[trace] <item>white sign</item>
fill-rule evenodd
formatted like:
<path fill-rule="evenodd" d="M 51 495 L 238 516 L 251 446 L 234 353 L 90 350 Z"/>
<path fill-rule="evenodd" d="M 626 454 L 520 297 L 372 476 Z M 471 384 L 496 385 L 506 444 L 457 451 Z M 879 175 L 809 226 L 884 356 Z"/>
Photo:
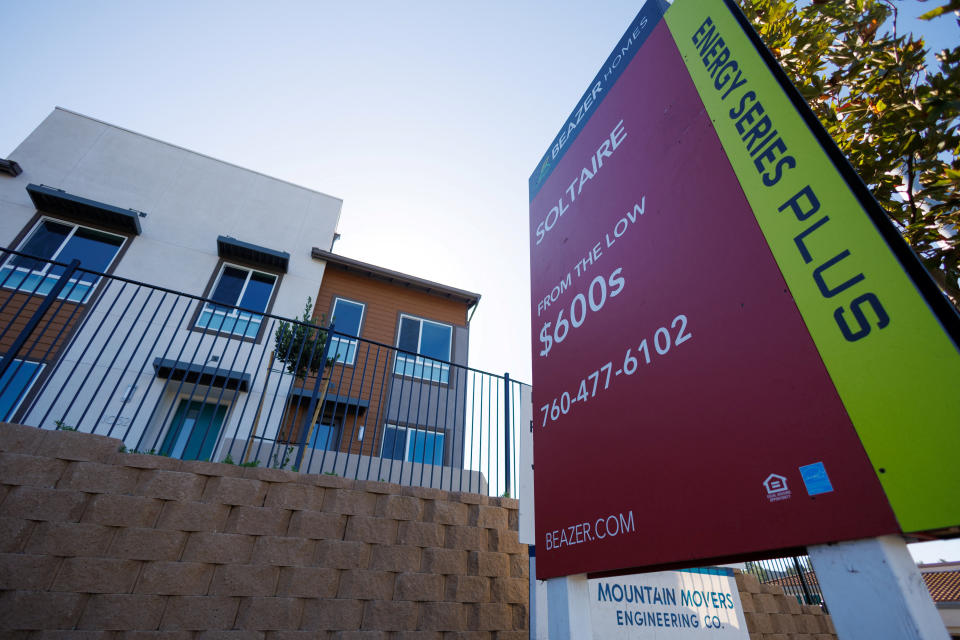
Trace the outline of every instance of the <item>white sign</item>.
<path fill-rule="evenodd" d="M 623 639 L 681 640 L 686 638 L 729 640 L 737 639 L 748 640 L 749 635 L 732 568 L 710 567 L 623 576 L 589 580 L 591 625 L 594 640 Z"/>

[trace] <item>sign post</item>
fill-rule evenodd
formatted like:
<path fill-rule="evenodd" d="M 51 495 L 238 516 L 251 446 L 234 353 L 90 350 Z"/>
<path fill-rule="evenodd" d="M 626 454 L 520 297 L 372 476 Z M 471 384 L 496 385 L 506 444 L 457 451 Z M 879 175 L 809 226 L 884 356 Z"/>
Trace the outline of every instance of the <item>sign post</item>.
<path fill-rule="evenodd" d="M 960 396 L 953 388 L 960 377 L 960 320 L 760 42 L 732 0 L 649 0 L 586 89 L 530 178 L 530 219 L 537 572 L 542 578 L 722 563 L 740 558 L 784 555 L 809 546 L 908 533 L 943 536 L 960 523 L 960 474 L 952 473 L 960 443 Z"/>
<path fill-rule="evenodd" d="M 900 640 L 949 640 L 949 636 L 927 588 L 901 536 L 890 535 L 872 539 L 811 546 L 808 551 L 826 601 L 830 603 L 831 616 L 839 637 L 843 640 L 873 640 L 877 638 L 894 637 Z"/>
<path fill-rule="evenodd" d="M 593 638 L 590 617 L 590 600 L 587 576 L 583 574 L 575 575 L 552 578 L 547 581 L 548 631 L 547 638 L 568 639 L 568 640 Z"/>

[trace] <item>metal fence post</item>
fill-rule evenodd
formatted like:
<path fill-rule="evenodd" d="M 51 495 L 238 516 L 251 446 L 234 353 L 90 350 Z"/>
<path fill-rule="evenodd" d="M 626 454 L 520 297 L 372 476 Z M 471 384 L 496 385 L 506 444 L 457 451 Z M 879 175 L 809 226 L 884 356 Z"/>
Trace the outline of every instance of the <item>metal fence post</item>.
<path fill-rule="evenodd" d="M 814 600 L 800 563 L 798 558 L 795 555 L 792 559 L 804 594 L 805 604 L 814 604 Z"/>
<path fill-rule="evenodd" d="M 510 430 L 511 419 L 510 404 L 510 378 L 509 373 L 505 373 L 504 376 L 505 399 L 504 404 L 504 430 L 505 486 L 505 495 L 511 495 L 511 453 Z"/>

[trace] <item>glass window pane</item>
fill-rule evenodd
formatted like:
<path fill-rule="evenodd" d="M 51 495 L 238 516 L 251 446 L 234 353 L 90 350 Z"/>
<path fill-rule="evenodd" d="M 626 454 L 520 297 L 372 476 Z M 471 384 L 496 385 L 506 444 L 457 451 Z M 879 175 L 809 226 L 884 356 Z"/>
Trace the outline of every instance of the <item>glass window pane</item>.
<path fill-rule="evenodd" d="M 73 226 L 44 219 L 23 244 L 19 250 L 24 253 L 41 258 L 51 259 L 63 243 Z M 14 256 L 11 261 L 12 265 L 26 269 L 41 270 L 45 267 L 45 263 L 18 256 Z"/>
<path fill-rule="evenodd" d="M 276 277 L 272 275 L 257 272 L 253 272 L 247 286 L 242 299 L 238 306 L 255 311 L 265 311 L 268 305 Z"/>
<path fill-rule="evenodd" d="M 425 432 L 418 430 L 412 430 L 408 439 L 407 446 L 407 451 L 406 460 L 412 462 L 422 462 L 425 446 L 424 444 Z"/>
<path fill-rule="evenodd" d="M 199 414 L 199 409 L 194 407 L 190 407 L 182 418 L 177 426 L 178 430 L 176 439 L 174 443 L 172 452 L 169 454 L 175 458 L 181 458 L 183 455 Z"/>
<path fill-rule="evenodd" d="M 435 433 L 431 433 L 428 442 L 424 457 L 424 462 L 428 464 L 442 464 L 443 458 L 444 434 Z"/>
<path fill-rule="evenodd" d="M 397 353 L 396 358 L 396 362 L 394 370 L 396 374 L 406 376 L 412 376 L 416 375 L 416 358 L 402 353 Z"/>
<path fill-rule="evenodd" d="M 335 303 L 333 313 L 333 321 L 335 325 L 336 332 L 349 335 L 355 337 L 359 337 L 360 327 L 363 310 L 363 305 L 338 298 Z"/>
<path fill-rule="evenodd" d="M 2 281 L 0 281 L 0 285 L 11 288 L 15 288 L 32 293 L 44 295 L 50 291 L 52 287 L 52 282 L 36 271 L 27 272 L 22 270 L 17 270 L 5 265 L 2 271 Z"/>
<path fill-rule="evenodd" d="M 14 360 L 11 366 L 0 379 L 0 421 L 9 419 L 19 403 L 29 389 L 37 373 L 41 367 L 40 363 L 18 360 Z"/>
<path fill-rule="evenodd" d="M 447 326 L 424 321 L 423 324 L 420 349 L 420 353 L 426 356 L 446 361 L 450 360 L 451 328 Z"/>
<path fill-rule="evenodd" d="M 398 342 L 398 348 L 416 353 L 419 346 L 420 320 L 404 317 L 401 320 Z"/>
<path fill-rule="evenodd" d="M 236 305 L 239 298 L 249 271 L 229 266 L 225 266 L 218 282 L 210 297 L 215 301 L 223 304 L 232 305 Z"/>
<path fill-rule="evenodd" d="M 60 262 L 68 263 L 74 259 L 80 260 L 81 266 L 86 269 L 102 272 L 106 271 L 124 242 L 124 238 L 81 227 L 76 232 L 67 242 L 57 259 Z M 81 273 L 79 279 L 84 282 L 95 282 L 98 278 L 90 274 Z M 64 267 L 51 267 L 51 274 L 59 275 L 64 271 Z"/>
<path fill-rule="evenodd" d="M 386 426 L 383 433 L 382 454 L 383 458 L 398 460 L 402 460 L 404 456 L 404 451 L 406 443 L 406 429 L 389 426 Z"/>
<path fill-rule="evenodd" d="M 413 462 L 418 462 L 428 464 L 438 464 L 442 461 L 443 453 L 443 434 L 439 434 L 435 432 L 416 430 L 411 436 L 409 442 L 409 448 L 407 454 L 407 460 Z"/>
<path fill-rule="evenodd" d="M 210 460 L 219 436 L 220 429 L 224 421 L 227 406 L 205 403 L 201 411 L 183 459 Z"/>
<path fill-rule="evenodd" d="M 219 433 L 226 414 L 227 406 L 182 399 L 173 418 L 161 449 L 161 454 L 188 460 L 209 460 L 219 437 Z"/>
<path fill-rule="evenodd" d="M 240 312 L 236 323 L 233 329 L 233 333 L 240 333 L 248 337 L 256 337 L 259 332 L 262 316 L 250 314 L 244 312 Z"/>
<path fill-rule="evenodd" d="M 357 345 L 356 341 L 336 336 L 331 339 L 331 348 L 330 352 L 333 358 L 338 362 L 345 363 L 351 366 L 354 361 Z"/>

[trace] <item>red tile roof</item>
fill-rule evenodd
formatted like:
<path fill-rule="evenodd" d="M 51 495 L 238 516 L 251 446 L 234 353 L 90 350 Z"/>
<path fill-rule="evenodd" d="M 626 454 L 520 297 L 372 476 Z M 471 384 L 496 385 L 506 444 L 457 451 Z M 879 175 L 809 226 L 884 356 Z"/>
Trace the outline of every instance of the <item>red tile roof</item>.
<path fill-rule="evenodd" d="M 922 573 L 923 578 L 934 602 L 936 603 L 947 602 L 960 602 L 960 570 L 955 571 L 935 571 Z"/>
<path fill-rule="evenodd" d="M 783 587 L 790 586 L 800 587 L 802 584 L 798 576 L 794 574 L 770 579 L 763 581 L 766 584 L 775 585 Z M 819 585 L 816 574 L 812 571 L 804 572 L 804 577 L 807 582 L 808 586 L 817 586 Z"/>
<path fill-rule="evenodd" d="M 960 568 L 959 570 L 922 572 L 922 576 L 932 598 L 935 603 L 950 602 L 960 602 Z M 790 575 L 766 580 L 764 584 L 771 584 L 786 588 L 788 587 L 799 588 L 801 584 L 797 575 Z M 808 585 L 812 588 L 818 588 L 819 586 L 816 574 L 812 571 L 803 573 Z"/>

